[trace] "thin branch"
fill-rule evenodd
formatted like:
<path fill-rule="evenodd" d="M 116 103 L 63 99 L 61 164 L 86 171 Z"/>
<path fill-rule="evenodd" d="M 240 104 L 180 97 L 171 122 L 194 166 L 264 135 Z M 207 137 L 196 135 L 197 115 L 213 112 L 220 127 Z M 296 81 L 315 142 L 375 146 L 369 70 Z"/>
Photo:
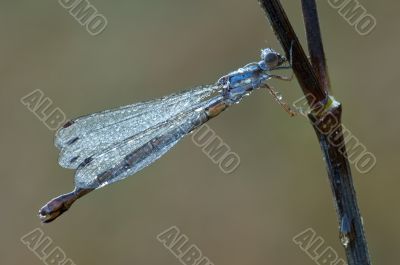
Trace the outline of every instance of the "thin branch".
<path fill-rule="evenodd" d="M 341 104 L 328 94 L 329 81 L 321 37 L 315 0 L 303 0 L 303 8 L 305 19 L 308 42 L 313 68 L 310 64 L 298 40 L 279 0 L 259 0 L 274 30 L 286 53 L 289 54 L 291 42 L 293 45 L 293 70 L 306 97 L 313 111 L 308 116 L 317 135 L 324 158 L 332 191 L 339 224 L 339 234 L 342 244 L 345 248 L 347 259 L 349 265 L 371 265 L 363 226 L 357 203 L 357 199 L 353 183 L 342 131 L 341 119 L 342 109 Z M 316 110 L 314 106 L 321 106 Z"/>
<path fill-rule="evenodd" d="M 294 72 L 303 91 L 304 95 L 313 95 L 314 99 L 307 98 L 309 104 L 313 105 L 316 103 L 325 102 L 327 99 L 327 94 L 320 85 L 317 75 L 315 74 L 311 65 L 285 13 L 282 6 L 280 5 L 279 1 L 260 0 L 261 7 L 264 9 L 271 24 L 288 58 L 292 54 L 292 67 Z"/>
<path fill-rule="evenodd" d="M 310 55 L 311 62 L 314 69 L 320 81 L 321 86 L 325 91 L 329 91 L 330 86 L 329 75 L 327 69 L 325 54 L 324 50 L 323 45 L 318 16 L 316 3 L 315 0 L 302 0 L 302 8 L 303 12 L 306 31 L 308 47 Z"/>

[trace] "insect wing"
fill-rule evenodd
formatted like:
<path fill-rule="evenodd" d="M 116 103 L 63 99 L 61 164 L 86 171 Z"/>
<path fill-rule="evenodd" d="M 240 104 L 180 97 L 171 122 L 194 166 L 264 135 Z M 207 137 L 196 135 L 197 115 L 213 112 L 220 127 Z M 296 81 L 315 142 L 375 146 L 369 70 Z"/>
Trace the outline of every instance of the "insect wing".
<path fill-rule="evenodd" d="M 133 136 L 128 138 L 116 145 L 103 150 L 92 157 L 89 162 L 80 166 L 77 171 L 75 177 L 75 186 L 81 188 L 98 188 L 130 176 L 152 163 L 163 155 L 174 146 L 177 142 L 194 129 L 208 120 L 208 117 L 204 110 L 209 104 L 215 100 L 215 98 L 200 103 L 168 120 L 164 121 Z"/>
<path fill-rule="evenodd" d="M 120 142 L 128 138 L 155 126 L 181 113 L 202 101 L 219 88 L 216 86 L 201 86 L 174 94 L 158 99 L 126 106 L 114 109 L 92 114 L 78 118 L 69 122 L 56 133 L 55 144 L 60 150 L 59 163 L 62 167 L 76 169 L 82 164 L 86 164 L 91 157 L 108 149 Z"/>

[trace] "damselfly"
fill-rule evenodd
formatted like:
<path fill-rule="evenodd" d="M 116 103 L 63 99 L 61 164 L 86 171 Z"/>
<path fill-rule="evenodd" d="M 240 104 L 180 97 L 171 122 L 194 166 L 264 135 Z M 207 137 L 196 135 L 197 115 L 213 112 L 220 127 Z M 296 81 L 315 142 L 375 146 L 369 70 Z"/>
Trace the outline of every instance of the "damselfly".
<path fill-rule="evenodd" d="M 69 209 L 74 201 L 91 191 L 117 181 L 124 179 L 151 164 L 163 155 L 185 136 L 232 105 L 240 102 L 242 98 L 259 88 L 266 88 L 283 107 L 292 115 L 293 113 L 281 97 L 266 81 L 272 78 L 290 80 L 289 77 L 271 74 L 273 70 L 290 68 L 290 64 L 286 58 L 270 48 L 261 50 L 261 61 L 248 64 L 243 67 L 220 78 L 215 84 L 197 87 L 161 98 L 88 115 L 67 122 L 56 134 L 55 144 L 60 150 L 59 164 L 63 167 L 76 170 L 74 191 L 55 198 L 40 209 L 39 214 L 42 222 L 50 222 Z"/>

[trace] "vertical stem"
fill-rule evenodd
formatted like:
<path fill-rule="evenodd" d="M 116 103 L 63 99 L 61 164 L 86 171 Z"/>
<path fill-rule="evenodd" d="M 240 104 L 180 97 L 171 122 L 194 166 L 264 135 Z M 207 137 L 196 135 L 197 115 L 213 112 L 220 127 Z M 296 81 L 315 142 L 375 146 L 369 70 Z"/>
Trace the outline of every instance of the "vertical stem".
<path fill-rule="evenodd" d="M 371 265 L 368 249 L 353 183 L 342 130 L 341 120 L 342 110 L 340 102 L 335 101 L 328 93 L 329 81 L 319 24 L 315 0 L 302 0 L 306 27 L 308 44 L 311 55 L 312 67 L 310 64 L 296 36 L 284 10 L 279 0 L 259 0 L 261 6 L 264 10 L 279 40 L 287 53 L 291 47 L 289 43 L 293 42 L 293 70 L 306 97 L 311 107 L 318 105 L 324 107 L 311 112 L 309 118 L 318 138 L 325 161 L 339 223 L 339 235 L 344 246 L 349 265 Z"/>
<path fill-rule="evenodd" d="M 324 50 L 323 45 L 316 4 L 315 0 L 302 0 L 302 8 L 303 12 L 306 31 L 308 47 L 310 55 L 311 62 L 314 69 L 320 81 L 320 85 L 325 91 L 329 91 L 330 84 L 328 71 L 327 70 L 326 59 Z"/>
<path fill-rule="evenodd" d="M 354 187 L 346 150 L 342 129 L 341 120 L 342 109 L 340 104 L 332 108 L 322 117 L 317 117 L 312 114 L 308 115 L 318 138 L 324 158 L 335 205 L 339 226 L 339 236 L 345 248 L 348 265 L 367 265 L 371 264 L 364 230 L 362 220 L 358 206 L 356 193 Z"/>
<path fill-rule="evenodd" d="M 314 72 L 312 67 L 288 19 L 279 1 L 259 0 L 262 8 L 264 9 L 277 37 L 279 40 L 288 58 L 292 53 L 292 67 L 294 72 L 303 91 L 304 95 L 314 95 L 314 100 L 307 99 L 310 105 L 314 105 L 316 103 L 325 102 L 327 98 L 327 94 L 321 87 L 317 76 Z M 307 75 L 307 79 L 303 77 Z"/>

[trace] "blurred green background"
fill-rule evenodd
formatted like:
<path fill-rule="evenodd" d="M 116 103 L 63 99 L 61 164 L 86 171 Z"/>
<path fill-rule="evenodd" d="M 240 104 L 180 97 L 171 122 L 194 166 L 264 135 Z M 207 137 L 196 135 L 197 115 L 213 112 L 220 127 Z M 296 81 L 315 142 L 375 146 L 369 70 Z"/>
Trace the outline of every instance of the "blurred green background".
<path fill-rule="evenodd" d="M 155 237 L 170 226 L 177 226 L 215 265 L 230 264 L 314 264 L 309 256 L 291 241 L 294 236 L 310 227 L 344 258 L 344 252 L 338 238 L 336 215 L 321 153 L 313 131 L 304 117 L 290 118 L 264 90 L 256 92 L 208 124 L 240 156 L 241 164 L 233 174 L 225 175 L 188 137 L 153 165 L 126 180 L 94 192 L 79 201 L 59 219 L 49 225 L 42 225 L 37 216 L 38 209 L 50 199 L 73 188 L 73 172 L 57 165 L 58 151 L 53 145 L 53 133 L 32 113 L 20 103 L 20 98 L 38 88 L 71 118 L 101 110 L 166 95 L 181 89 L 214 82 L 222 75 L 258 58 L 260 49 L 267 46 L 282 50 L 256 1 L 223 0 L 203 1 L 166 0 L 161 1 L 91 0 L 92 4 L 108 19 L 108 26 L 99 36 L 92 36 L 56 1 L 2 1 L 0 5 L 0 76 L 1 154 L 2 168 L 0 200 L 1 210 L 0 264 L 44 264 L 19 239 L 38 227 L 77 264 L 181 264 Z M 318 1 L 323 35 L 334 94 L 344 105 L 344 125 L 377 157 L 377 164 L 369 174 L 360 174 L 353 168 L 353 175 L 371 253 L 374 264 L 399 264 L 400 214 L 398 210 L 400 180 L 397 165 L 399 161 L 398 85 L 399 37 L 398 18 L 399 3 L 362 0 L 361 4 L 377 19 L 377 25 L 370 35 L 361 36 L 325 1 Z M 284 5 L 304 44 L 304 30 L 299 1 L 285 0 Z M 289 82 L 270 81 L 290 102 L 302 96 L 296 80 Z"/>

